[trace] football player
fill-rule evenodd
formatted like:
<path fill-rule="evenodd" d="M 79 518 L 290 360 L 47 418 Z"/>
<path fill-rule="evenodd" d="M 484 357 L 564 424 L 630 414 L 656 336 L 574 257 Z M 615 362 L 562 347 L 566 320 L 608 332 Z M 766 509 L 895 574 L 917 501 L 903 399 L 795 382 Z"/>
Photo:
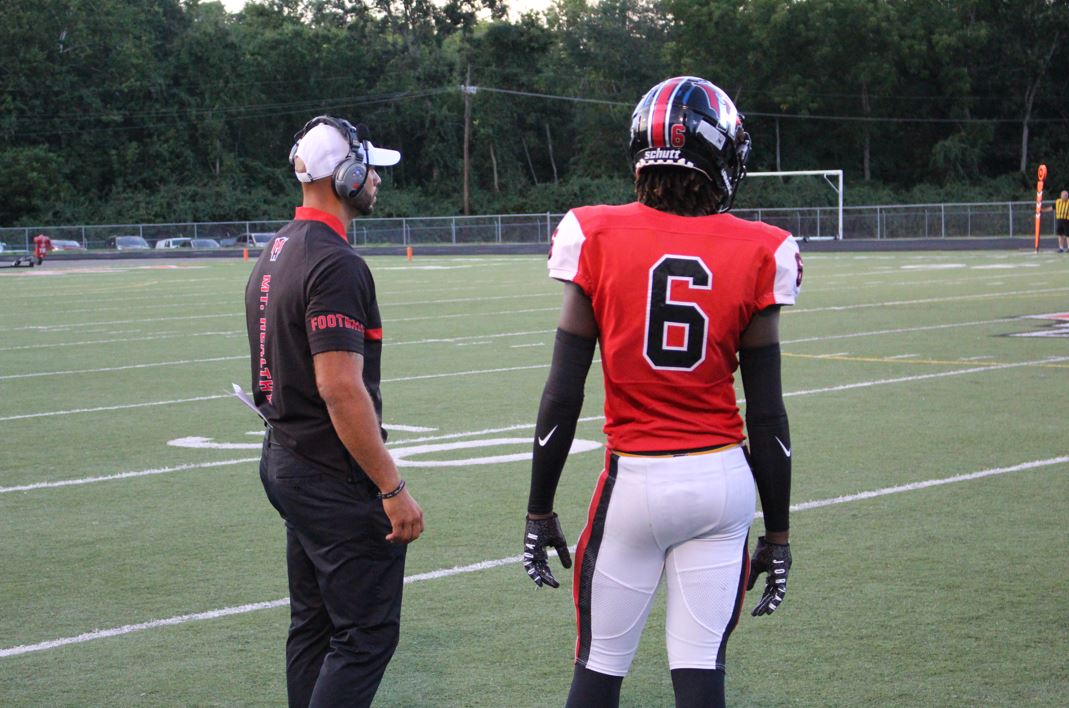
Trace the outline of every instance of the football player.
<path fill-rule="evenodd" d="M 783 601 L 791 562 L 788 517 L 792 449 L 780 378 L 779 309 L 794 303 L 802 281 L 802 263 L 794 237 L 778 228 L 729 215 L 750 154 L 751 140 L 731 99 L 709 80 L 687 76 L 669 79 L 651 88 L 634 109 L 630 132 L 637 201 L 623 206 L 590 206 L 570 210 L 554 233 L 548 265 L 550 276 L 566 283 L 551 367 L 538 412 L 524 548 L 525 569 L 536 585 L 560 586 L 549 568 L 546 548 L 555 548 L 565 569 L 571 566 L 570 552 L 554 509 L 554 495 L 575 431 L 596 346 L 600 346 L 605 392 L 606 455 L 576 552 L 573 588 L 578 628 L 574 673 L 567 706 L 615 706 L 661 578 L 667 587 L 666 643 L 677 706 L 724 705 L 725 644 L 739 617 L 744 593 L 766 572 L 765 589 L 752 614 L 772 614 Z M 746 547 L 759 493 L 766 527 L 751 558 Z M 746 401 L 746 436 L 734 393 L 733 371 L 740 368 Z"/>

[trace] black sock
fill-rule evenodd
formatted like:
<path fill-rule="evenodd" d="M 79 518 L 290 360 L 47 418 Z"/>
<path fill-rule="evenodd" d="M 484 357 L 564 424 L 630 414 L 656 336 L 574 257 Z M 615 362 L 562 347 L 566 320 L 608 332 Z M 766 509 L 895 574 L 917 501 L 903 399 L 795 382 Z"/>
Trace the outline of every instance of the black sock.
<path fill-rule="evenodd" d="M 573 675 L 573 679 L 565 708 L 616 708 L 619 704 L 621 686 L 623 677 L 612 676 L 596 672 L 576 664 Z"/>
<path fill-rule="evenodd" d="M 724 670 L 702 669 L 673 669 L 671 673 L 677 708 L 725 708 L 725 674 Z"/>

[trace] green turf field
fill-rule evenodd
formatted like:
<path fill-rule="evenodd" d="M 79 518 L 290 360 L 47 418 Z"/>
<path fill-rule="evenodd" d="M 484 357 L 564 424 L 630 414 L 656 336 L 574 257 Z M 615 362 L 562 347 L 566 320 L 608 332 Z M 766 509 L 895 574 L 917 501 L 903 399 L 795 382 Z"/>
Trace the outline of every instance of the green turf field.
<path fill-rule="evenodd" d="M 1069 704 L 1069 610 L 1062 597 L 1069 583 L 1069 322 L 1028 317 L 1069 312 L 1069 255 L 974 251 L 970 253 L 808 254 L 800 303 L 783 315 L 784 382 L 794 445 L 793 567 L 787 601 L 774 616 L 755 619 L 745 612 L 728 649 L 728 700 L 739 706 L 1008 706 Z M 257 474 L 258 421 L 227 394 L 232 381 L 250 387 L 241 293 L 251 264 L 237 260 L 141 264 L 93 262 L 0 274 L 0 705 L 284 705 L 283 644 L 288 620 L 282 523 L 264 497 Z M 568 573 L 560 591 L 535 589 L 518 563 L 528 482 L 527 450 L 550 355 L 561 286 L 547 279 L 542 256 L 423 258 L 372 258 L 385 325 L 383 395 L 392 448 L 409 464 L 402 471 L 426 514 L 427 534 L 410 548 L 401 644 L 378 696 L 382 706 L 531 706 L 564 704 L 575 634 Z M 664 653 L 663 598 L 650 620 L 622 700 L 629 707 L 673 704 Z M 595 450 L 572 455 L 557 498 L 568 541 L 577 539 L 602 454 Z M 579 439 L 600 442 L 601 376 L 592 373 Z"/>

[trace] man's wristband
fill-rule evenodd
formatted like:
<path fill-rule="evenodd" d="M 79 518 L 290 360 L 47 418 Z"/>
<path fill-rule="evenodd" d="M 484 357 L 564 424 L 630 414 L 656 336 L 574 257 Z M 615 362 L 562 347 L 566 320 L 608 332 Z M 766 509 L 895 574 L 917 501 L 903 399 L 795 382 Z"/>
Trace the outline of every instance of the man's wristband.
<path fill-rule="evenodd" d="M 389 499 L 394 497 L 400 494 L 404 489 L 406 485 L 406 481 L 402 479 L 396 488 L 389 492 L 385 493 L 379 492 L 376 497 L 381 500 Z"/>

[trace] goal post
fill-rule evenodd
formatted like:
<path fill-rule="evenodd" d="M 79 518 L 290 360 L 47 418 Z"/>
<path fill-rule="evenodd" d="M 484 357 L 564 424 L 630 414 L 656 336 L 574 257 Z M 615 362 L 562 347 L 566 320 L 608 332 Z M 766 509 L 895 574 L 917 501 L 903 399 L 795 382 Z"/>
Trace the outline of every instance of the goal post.
<path fill-rule="evenodd" d="M 837 170 L 807 170 L 787 171 L 747 172 L 747 178 L 758 177 L 821 176 L 836 194 L 836 203 L 834 207 L 836 220 L 835 235 L 826 235 L 822 234 L 806 236 L 807 240 L 843 240 L 843 207 L 844 191 L 843 170 Z M 817 210 L 822 207 L 800 207 L 794 210 L 800 212 L 812 209 Z"/>

